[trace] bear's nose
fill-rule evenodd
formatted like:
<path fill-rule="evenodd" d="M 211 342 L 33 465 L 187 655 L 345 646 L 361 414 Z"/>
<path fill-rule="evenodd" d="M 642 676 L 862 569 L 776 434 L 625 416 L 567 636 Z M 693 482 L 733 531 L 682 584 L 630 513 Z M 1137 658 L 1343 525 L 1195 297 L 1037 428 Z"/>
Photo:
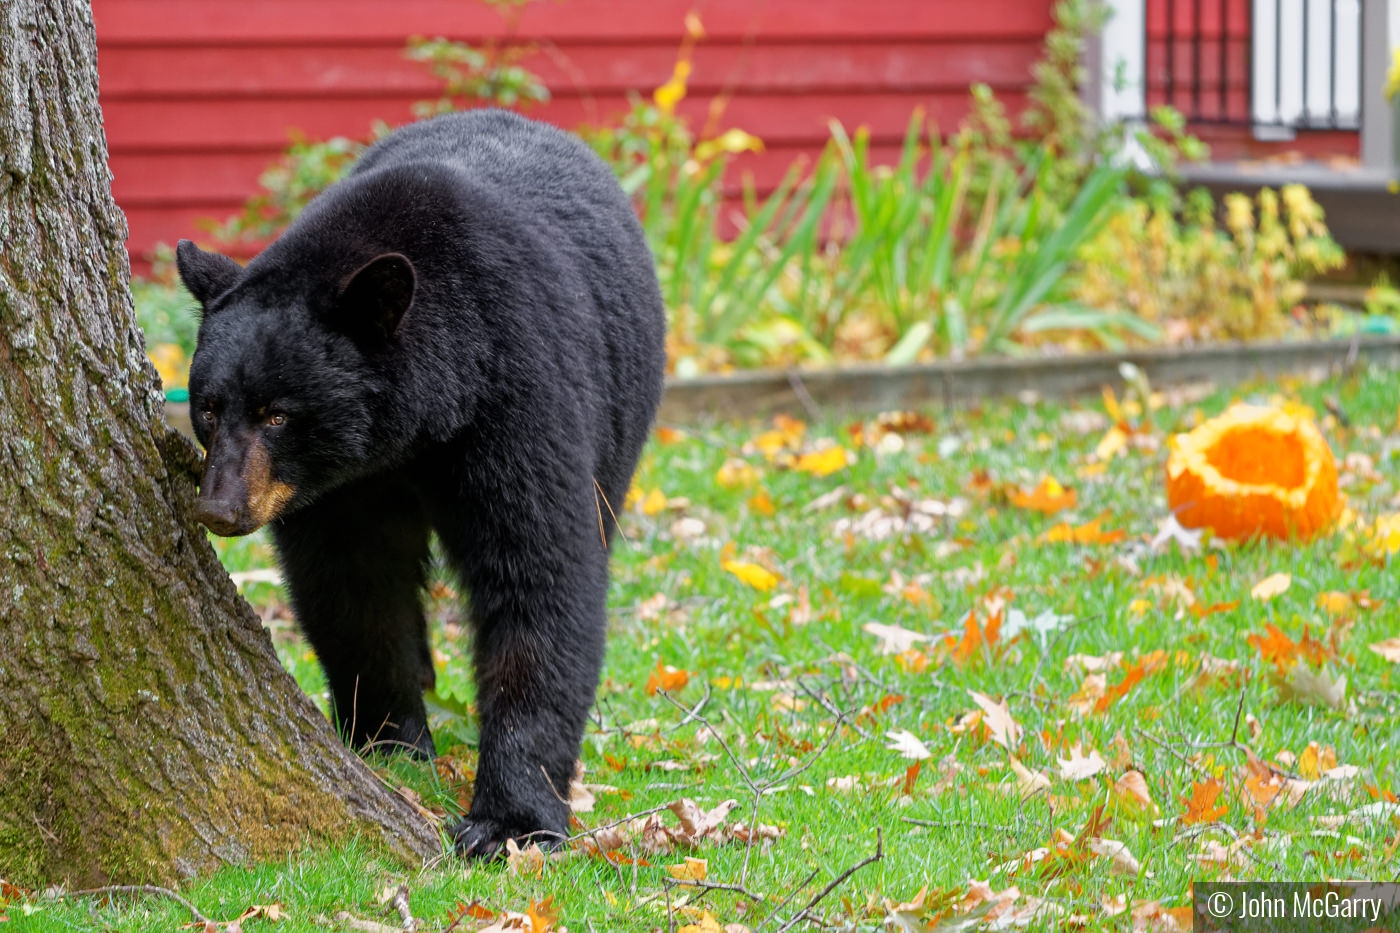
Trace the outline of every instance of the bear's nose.
<path fill-rule="evenodd" d="M 229 500 L 207 499 L 201 497 L 196 500 L 193 514 L 197 521 L 204 525 L 216 534 L 222 536 L 235 536 L 246 533 L 244 527 L 244 509 L 238 504 Z"/>

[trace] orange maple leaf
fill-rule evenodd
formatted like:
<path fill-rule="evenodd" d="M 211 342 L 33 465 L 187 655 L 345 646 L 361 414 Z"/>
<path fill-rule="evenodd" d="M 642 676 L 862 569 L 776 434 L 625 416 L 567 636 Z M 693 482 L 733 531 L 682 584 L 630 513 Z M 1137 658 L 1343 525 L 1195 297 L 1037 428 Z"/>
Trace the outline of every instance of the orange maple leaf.
<path fill-rule="evenodd" d="M 983 651 L 994 652 L 999 640 L 999 633 L 1003 612 L 999 609 L 987 619 L 985 627 L 978 621 L 975 610 L 969 610 L 964 622 L 964 629 L 961 639 L 956 639 L 953 635 L 946 636 L 945 643 L 953 645 L 952 658 L 959 667 L 982 655 Z"/>
<path fill-rule="evenodd" d="M 1017 490 L 1010 497 L 1012 504 L 1020 508 L 1051 514 L 1073 507 L 1077 502 L 1077 492 L 1072 488 L 1065 487 L 1053 477 L 1046 475 L 1032 491 Z"/>
<path fill-rule="evenodd" d="M 646 685 L 646 692 L 652 696 L 660 690 L 671 692 L 681 689 L 687 685 L 691 674 L 685 670 L 666 665 L 662 661 L 658 660 L 656 668 L 650 676 Z"/>
<path fill-rule="evenodd" d="M 1047 530 L 1039 540 L 1045 543 L 1104 544 L 1118 543 L 1126 538 L 1126 532 L 1120 529 L 1106 530 L 1102 527 L 1104 519 L 1100 517 L 1079 526 L 1073 526 L 1067 523 L 1060 523 Z"/>
<path fill-rule="evenodd" d="M 543 900 L 538 902 L 532 902 L 529 908 L 528 913 L 532 933 L 546 933 L 558 917 L 558 910 L 552 905 L 552 897 L 547 897 Z"/>
<path fill-rule="evenodd" d="M 1264 660 L 1274 664 L 1281 669 L 1292 666 L 1297 660 L 1298 645 L 1272 623 L 1266 623 L 1265 635 L 1251 634 L 1247 637 L 1248 642 L 1257 648 Z"/>
<path fill-rule="evenodd" d="M 1216 803 L 1224 789 L 1214 778 L 1201 782 L 1193 782 L 1191 798 L 1181 800 L 1187 811 L 1182 817 L 1182 823 L 1188 825 L 1214 822 L 1227 813 L 1227 808 Z"/>
<path fill-rule="evenodd" d="M 1273 664 L 1281 672 L 1285 672 L 1302 659 L 1316 665 L 1321 665 L 1334 656 L 1334 652 L 1311 635 L 1309 628 L 1305 626 L 1302 636 L 1296 643 L 1273 623 L 1266 623 L 1265 635 L 1252 634 L 1247 637 L 1248 642 L 1256 647 L 1264 660 Z"/>
<path fill-rule="evenodd" d="M 1141 660 L 1131 665 L 1126 671 L 1124 678 L 1120 683 L 1108 686 L 1105 690 L 1104 695 L 1097 699 L 1094 706 L 1095 712 L 1104 712 L 1114 703 L 1128 693 L 1148 672 L 1147 667 Z"/>
<path fill-rule="evenodd" d="M 1203 618 L 1209 615 L 1217 613 L 1229 612 L 1235 610 L 1240 604 L 1240 600 L 1231 600 L 1233 601 L 1219 602 L 1206 606 L 1197 603 L 1191 604 L 1190 609 L 1191 613 L 1197 618 Z"/>

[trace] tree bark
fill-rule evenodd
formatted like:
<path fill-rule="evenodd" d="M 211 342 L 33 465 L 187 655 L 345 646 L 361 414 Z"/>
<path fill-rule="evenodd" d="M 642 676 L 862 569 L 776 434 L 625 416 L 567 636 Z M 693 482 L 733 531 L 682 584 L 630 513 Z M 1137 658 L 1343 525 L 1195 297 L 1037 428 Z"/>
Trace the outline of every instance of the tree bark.
<path fill-rule="evenodd" d="M 343 747 L 331 728 L 277 661 L 269 637 L 235 589 L 190 513 L 198 453 L 164 423 L 157 377 L 146 357 L 129 295 L 125 221 L 113 201 L 97 95 L 95 35 L 87 0 L 3 0 L 0 17 L 0 876 L 23 885 L 168 882 L 218 866 L 283 855 L 307 844 L 358 837 L 380 841 L 399 858 L 420 858 L 442 851 L 438 830 Z"/>

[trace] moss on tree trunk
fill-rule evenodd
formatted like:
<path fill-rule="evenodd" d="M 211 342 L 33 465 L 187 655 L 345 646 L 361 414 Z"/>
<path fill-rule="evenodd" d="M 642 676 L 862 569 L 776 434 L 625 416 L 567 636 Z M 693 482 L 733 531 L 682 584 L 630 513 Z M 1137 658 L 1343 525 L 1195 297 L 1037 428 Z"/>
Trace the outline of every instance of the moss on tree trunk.
<path fill-rule="evenodd" d="M 439 834 L 348 751 L 278 662 L 261 623 L 235 590 L 189 512 L 197 454 L 163 422 L 157 377 L 146 359 L 129 292 L 124 219 L 111 198 L 106 146 L 98 109 L 95 37 L 86 0 L 5 0 L 0 7 L 0 669 L 0 876 L 24 884 L 169 881 L 228 863 L 279 856 L 313 842 L 373 837 L 405 859 L 439 852 Z"/>

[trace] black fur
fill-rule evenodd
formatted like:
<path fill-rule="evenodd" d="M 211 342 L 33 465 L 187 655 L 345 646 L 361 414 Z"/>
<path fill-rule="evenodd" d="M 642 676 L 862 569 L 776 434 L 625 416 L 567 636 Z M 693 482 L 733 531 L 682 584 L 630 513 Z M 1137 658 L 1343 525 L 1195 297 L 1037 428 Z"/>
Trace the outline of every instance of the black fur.
<path fill-rule="evenodd" d="M 434 754 L 421 693 L 434 679 L 420 599 L 433 531 L 470 597 L 481 733 L 479 766 L 470 814 L 452 830 L 459 852 L 490 856 L 513 836 L 568 833 L 567 789 L 603 660 L 610 509 L 620 508 L 660 398 L 664 360 L 664 314 L 651 258 L 637 220 L 611 172 L 577 137 L 501 111 L 475 111 L 411 125 L 373 145 L 349 176 L 313 201 L 293 225 L 244 269 L 182 241 L 177 254 L 181 276 L 205 308 L 189 381 L 193 421 L 208 454 L 199 515 L 219 533 L 245 533 L 269 517 L 299 622 L 327 671 L 338 725 L 353 746 L 401 742 L 421 756 Z"/>

